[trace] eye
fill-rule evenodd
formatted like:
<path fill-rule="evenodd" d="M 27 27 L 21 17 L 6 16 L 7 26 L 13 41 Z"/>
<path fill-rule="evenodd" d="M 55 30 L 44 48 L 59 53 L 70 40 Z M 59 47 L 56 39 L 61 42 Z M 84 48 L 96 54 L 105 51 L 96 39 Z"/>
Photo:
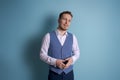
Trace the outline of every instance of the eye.
<path fill-rule="evenodd" d="M 71 20 L 68 21 L 71 22 Z"/>

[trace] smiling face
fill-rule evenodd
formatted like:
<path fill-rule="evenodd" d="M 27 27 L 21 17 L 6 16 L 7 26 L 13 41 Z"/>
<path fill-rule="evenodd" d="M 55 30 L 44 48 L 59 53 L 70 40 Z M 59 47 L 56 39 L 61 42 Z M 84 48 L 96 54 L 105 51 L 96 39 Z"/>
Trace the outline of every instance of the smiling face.
<path fill-rule="evenodd" d="M 59 28 L 64 31 L 65 31 L 69 28 L 72 18 L 73 17 L 69 14 L 64 14 L 60 17 L 62 18 L 59 18 L 58 22 L 59 24 Z"/>

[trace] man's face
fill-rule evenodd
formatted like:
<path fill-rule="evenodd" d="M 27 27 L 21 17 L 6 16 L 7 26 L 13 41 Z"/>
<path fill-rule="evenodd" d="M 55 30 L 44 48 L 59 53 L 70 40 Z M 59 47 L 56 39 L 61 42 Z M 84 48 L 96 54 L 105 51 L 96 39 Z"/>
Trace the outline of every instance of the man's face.
<path fill-rule="evenodd" d="M 63 14 L 61 18 L 58 20 L 60 29 L 65 31 L 69 28 L 71 21 L 72 17 L 68 14 Z"/>

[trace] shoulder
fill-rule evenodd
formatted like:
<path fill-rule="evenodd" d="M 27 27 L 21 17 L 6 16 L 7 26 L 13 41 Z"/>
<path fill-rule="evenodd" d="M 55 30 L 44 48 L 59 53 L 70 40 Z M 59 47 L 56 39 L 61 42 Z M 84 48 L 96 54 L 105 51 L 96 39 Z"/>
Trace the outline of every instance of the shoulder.
<path fill-rule="evenodd" d="M 68 32 L 68 34 L 70 34 L 73 38 L 73 40 L 77 40 L 76 36 L 75 35 L 75 34 Z"/>
<path fill-rule="evenodd" d="M 45 37 L 51 36 L 50 35 L 49 31 L 48 33 L 45 34 Z"/>
<path fill-rule="evenodd" d="M 72 36 L 74 35 L 70 32 L 68 32 L 66 33 L 70 36 Z"/>
<path fill-rule="evenodd" d="M 51 32 L 46 33 L 44 37 L 44 38 L 48 38 L 49 39 L 51 35 L 55 33 L 55 31 L 51 31 Z"/>
<path fill-rule="evenodd" d="M 68 35 L 70 35 L 76 38 L 75 34 L 71 33 L 72 32 L 68 32 L 67 31 Z"/>
<path fill-rule="evenodd" d="M 47 41 L 50 37 L 50 33 L 46 33 L 44 37 L 43 38 L 45 41 L 47 38 Z"/>

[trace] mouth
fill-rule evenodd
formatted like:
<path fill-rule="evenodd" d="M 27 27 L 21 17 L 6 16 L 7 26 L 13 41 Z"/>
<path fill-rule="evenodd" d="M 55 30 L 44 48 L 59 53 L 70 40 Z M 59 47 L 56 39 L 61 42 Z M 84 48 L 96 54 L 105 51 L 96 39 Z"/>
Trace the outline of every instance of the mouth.
<path fill-rule="evenodd" d="M 64 24 L 64 26 L 67 26 L 68 28 L 69 25 Z"/>

